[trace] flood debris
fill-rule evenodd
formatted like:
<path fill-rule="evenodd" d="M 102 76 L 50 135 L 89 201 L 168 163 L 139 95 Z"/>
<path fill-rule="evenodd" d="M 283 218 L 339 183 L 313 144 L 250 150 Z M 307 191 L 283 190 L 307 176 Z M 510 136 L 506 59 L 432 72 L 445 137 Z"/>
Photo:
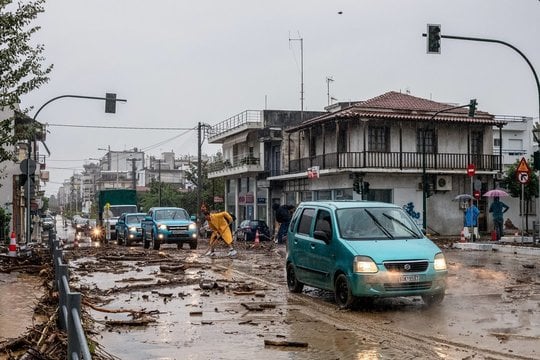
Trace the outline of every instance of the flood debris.
<path fill-rule="evenodd" d="M 264 341 L 264 345 L 267 346 L 272 346 L 293 347 L 299 347 L 306 348 L 308 347 L 308 343 L 304 342 L 291 341 L 281 340 L 271 340 L 265 339 Z"/>

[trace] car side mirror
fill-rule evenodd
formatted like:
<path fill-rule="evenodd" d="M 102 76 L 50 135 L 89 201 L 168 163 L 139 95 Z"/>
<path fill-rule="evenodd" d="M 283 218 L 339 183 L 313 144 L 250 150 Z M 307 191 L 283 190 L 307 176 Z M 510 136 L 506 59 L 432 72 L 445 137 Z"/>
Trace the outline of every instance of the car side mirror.
<path fill-rule="evenodd" d="M 315 230 L 313 234 L 314 238 L 320 240 L 321 240 L 328 244 L 330 239 L 329 238 L 326 232 L 319 230 Z"/>
<path fill-rule="evenodd" d="M 197 219 L 196 215 L 191 215 L 190 217 L 191 221 L 195 222 Z"/>

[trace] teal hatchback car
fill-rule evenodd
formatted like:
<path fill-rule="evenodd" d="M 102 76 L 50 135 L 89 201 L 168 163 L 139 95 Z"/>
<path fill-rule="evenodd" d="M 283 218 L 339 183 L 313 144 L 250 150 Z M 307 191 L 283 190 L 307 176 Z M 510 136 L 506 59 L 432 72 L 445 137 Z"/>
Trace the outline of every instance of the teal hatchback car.
<path fill-rule="evenodd" d="M 288 288 L 292 292 L 301 292 L 304 285 L 334 291 L 336 304 L 341 308 L 349 308 L 360 298 L 420 296 L 427 305 L 438 304 L 443 300 L 446 286 L 447 267 L 444 255 L 437 245 L 428 239 L 402 208 L 389 203 L 361 201 L 315 201 L 301 203 L 296 209 L 288 229 L 286 271 Z"/>

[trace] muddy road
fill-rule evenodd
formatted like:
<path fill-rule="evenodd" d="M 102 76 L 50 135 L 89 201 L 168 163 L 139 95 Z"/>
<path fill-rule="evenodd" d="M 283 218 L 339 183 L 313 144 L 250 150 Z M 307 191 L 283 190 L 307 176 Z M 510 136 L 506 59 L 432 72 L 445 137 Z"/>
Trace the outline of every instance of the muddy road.
<path fill-rule="evenodd" d="M 339 311 L 333 300 L 333 294 L 307 287 L 302 294 L 290 294 L 286 286 L 284 268 L 285 248 L 266 243 L 257 248 L 238 246 L 239 254 L 233 259 L 227 257 L 223 247 L 216 258 L 204 257 L 208 244 L 202 239 L 197 250 L 179 249 L 174 246 L 165 246 L 159 251 L 145 250 L 140 246 L 124 247 L 113 244 L 105 245 L 93 244 L 87 239 L 81 239 L 77 247 L 66 252 L 72 277 L 72 287 L 83 294 L 83 308 L 93 320 L 92 326 L 95 333 L 91 335 L 112 358 L 131 359 L 445 359 L 540 359 L 540 265 L 538 257 L 499 252 L 469 251 L 445 248 L 449 269 L 449 284 L 445 299 L 441 305 L 427 308 L 420 298 L 403 298 L 378 300 L 349 311 Z"/>

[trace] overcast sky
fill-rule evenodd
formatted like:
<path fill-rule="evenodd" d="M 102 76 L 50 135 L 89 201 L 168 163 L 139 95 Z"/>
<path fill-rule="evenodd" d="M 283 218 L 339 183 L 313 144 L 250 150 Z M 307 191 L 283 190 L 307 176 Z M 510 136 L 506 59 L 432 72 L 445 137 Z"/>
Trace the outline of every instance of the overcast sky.
<path fill-rule="evenodd" d="M 22 107 L 35 106 L 30 115 L 51 98 L 67 94 L 100 97 L 111 91 L 128 102 L 117 105 L 117 114 L 105 114 L 102 100 L 60 99 L 46 106 L 37 117 L 38 121 L 51 124 L 46 143 L 52 154 L 46 160 L 52 179 L 45 187 L 48 195 L 55 194 L 63 181 L 82 169 L 82 165 L 105 154 L 99 147 L 113 150 L 142 149 L 149 155 L 159 156 L 164 151 L 174 151 L 177 155 L 197 154 L 196 131 L 121 130 L 56 126 L 71 125 L 196 128 L 198 122 L 215 124 L 245 110 L 275 109 L 300 110 L 301 51 L 299 38 L 303 39 L 305 110 L 322 110 L 327 104 L 327 77 L 332 77 L 329 94 L 340 101 L 365 100 L 390 91 L 409 91 L 412 95 L 437 101 L 464 104 L 476 97 L 479 109 L 493 114 L 539 116 L 539 96 L 532 70 L 518 53 L 503 45 L 444 39 L 440 55 L 426 55 L 426 39 L 422 36 L 428 23 L 441 24 L 443 35 L 489 38 L 507 42 L 520 49 L 540 74 L 540 0 L 277 0 L 267 1 L 245 0 L 153 0 L 49 0 L 36 22 L 42 27 L 33 42 L 45 44 L 45 64 L 55 64 L 49 83 L 23 98 Z M 213 155 L 220 147 L 204 143 L 203 152 Z"/>

